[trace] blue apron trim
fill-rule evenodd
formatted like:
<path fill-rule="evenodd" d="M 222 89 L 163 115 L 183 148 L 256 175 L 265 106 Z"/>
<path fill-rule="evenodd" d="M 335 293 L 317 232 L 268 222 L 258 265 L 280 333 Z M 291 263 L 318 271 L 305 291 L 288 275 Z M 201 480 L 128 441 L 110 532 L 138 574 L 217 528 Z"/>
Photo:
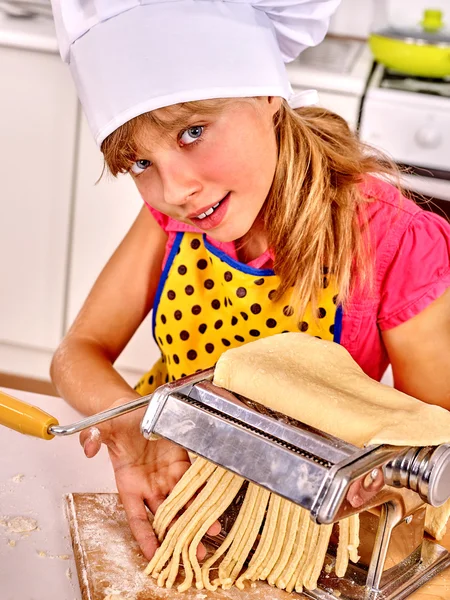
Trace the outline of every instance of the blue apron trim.
<path fill-rule="evenodd" d="M 340 304 L 337 308 L 335 315 L 334 328 L 334 334 L 333 341 L 339 344 L 341 339 L 342 329 L 343 314 L 343 310 L 341 305 Z"/>
<path fill-rule="evenodd" d="M 272 269 L 258 269 L 244 264 L 232 258 L 222 251 L 217 248 L 207 241 L 205 233 L 203 237 L 204 244 L 207 250 L 227 264 L 237 270 L 247 274 L 258 276 L 274 276 L 275 274 Z"/>
<path fill-rule="evenodd" d="M 156 316 L 163 289 L 165 285 L 167 277 L 171 268 L 175 257 L 178 251 L 184 235 L 184 232 L 178 232 L 176 235 L 175 240 L 172 247 L 161 275 L 155 296 L 153 305 L 152 322 L 152 328 L 153 338 L 157 344 L 155 334 Z"/>

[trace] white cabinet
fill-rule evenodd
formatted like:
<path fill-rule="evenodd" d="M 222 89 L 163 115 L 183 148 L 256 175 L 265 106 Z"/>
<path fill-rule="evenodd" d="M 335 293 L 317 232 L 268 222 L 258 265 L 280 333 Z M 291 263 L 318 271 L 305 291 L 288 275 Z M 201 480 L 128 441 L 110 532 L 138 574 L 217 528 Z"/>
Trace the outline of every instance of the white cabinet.
<path fill-rule="evenodd" d="M 69 266 L 68 323 L 72 322 L 100 272 L 136 217 L 142 205 L 142 201 L 130 176 L 120 175 L 115 179 L 107 173 L 99 181 L 103 168 L 103 156 L 95 144 L 88 128 L 86 120 L 82 117 L 80 128 L 72 235 L 71 256 Z M 152 337 L 150 315 L 141 326 L 117 362 L 119 369 L 126 378 L 132 382 L 143 372 L 151 367 L 159 353 Z"/>
<path fill-rule="evenodd" d="M 0 346 L 4 349 L 10 343 L 13 348 L 36 349 L 47 357 L 58 344 L 63 330 L 70 208 L 77 120 L 77 101 L 69 73 L 57 55 L 0 46 L 0 173 L 1 191 L 0 214 Z M 10 367 L 0 354 L 0 370 L 21 371 Z M 37 375 L 31 366 L 30 374 Z"/>

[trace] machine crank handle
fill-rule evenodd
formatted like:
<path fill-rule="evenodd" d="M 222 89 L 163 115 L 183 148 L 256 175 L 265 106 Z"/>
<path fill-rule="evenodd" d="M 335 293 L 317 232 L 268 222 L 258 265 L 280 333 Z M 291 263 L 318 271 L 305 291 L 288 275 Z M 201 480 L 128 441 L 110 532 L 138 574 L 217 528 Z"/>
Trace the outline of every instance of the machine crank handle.
<path fill-rule="evenodd" d="M 68 426 L 61 426 L 56 418 L 42 410 L 0 391 L 0 424 L 24 434 L 47 440 L 51 439 L 55 436 L 62 436 L 71 435 L 119 416 L 123 415 L 147 405 L 150 401 L 152 394 L 145 396 L 85 418 Z"/>

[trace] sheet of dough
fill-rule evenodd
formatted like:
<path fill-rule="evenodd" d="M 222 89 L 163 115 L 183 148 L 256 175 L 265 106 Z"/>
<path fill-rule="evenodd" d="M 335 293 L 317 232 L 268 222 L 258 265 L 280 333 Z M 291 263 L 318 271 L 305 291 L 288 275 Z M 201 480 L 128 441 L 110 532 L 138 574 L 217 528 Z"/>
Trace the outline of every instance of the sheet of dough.
<path fill-rule="evenodd" d="M 417 446 L 436 445 L 450 441 L 450 412 L 443 408 L 427 404 L 369 378 L 341 345 L 300 333 L 285 333 L 261 339 L 227 351 L 220 358 L 215 368 L 214 383 L 251 399 L 360 447 L 370 444 L 382 443 Z"/>

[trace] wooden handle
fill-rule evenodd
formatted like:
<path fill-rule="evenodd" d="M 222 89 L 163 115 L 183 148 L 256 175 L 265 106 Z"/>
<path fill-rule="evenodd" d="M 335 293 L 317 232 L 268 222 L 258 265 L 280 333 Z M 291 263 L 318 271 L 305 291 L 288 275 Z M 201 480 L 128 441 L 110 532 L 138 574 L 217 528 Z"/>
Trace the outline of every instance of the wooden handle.
<path fill-rule="evenodd" d="M 49 432 L 49 428 L 53 425 L 58 425 L 58 420 L 52 416 L 38 408 L 28 404 L 0 391 L 0 424 L 24 434 L 48 440 L 52 439 L 55 436 Z"/>

